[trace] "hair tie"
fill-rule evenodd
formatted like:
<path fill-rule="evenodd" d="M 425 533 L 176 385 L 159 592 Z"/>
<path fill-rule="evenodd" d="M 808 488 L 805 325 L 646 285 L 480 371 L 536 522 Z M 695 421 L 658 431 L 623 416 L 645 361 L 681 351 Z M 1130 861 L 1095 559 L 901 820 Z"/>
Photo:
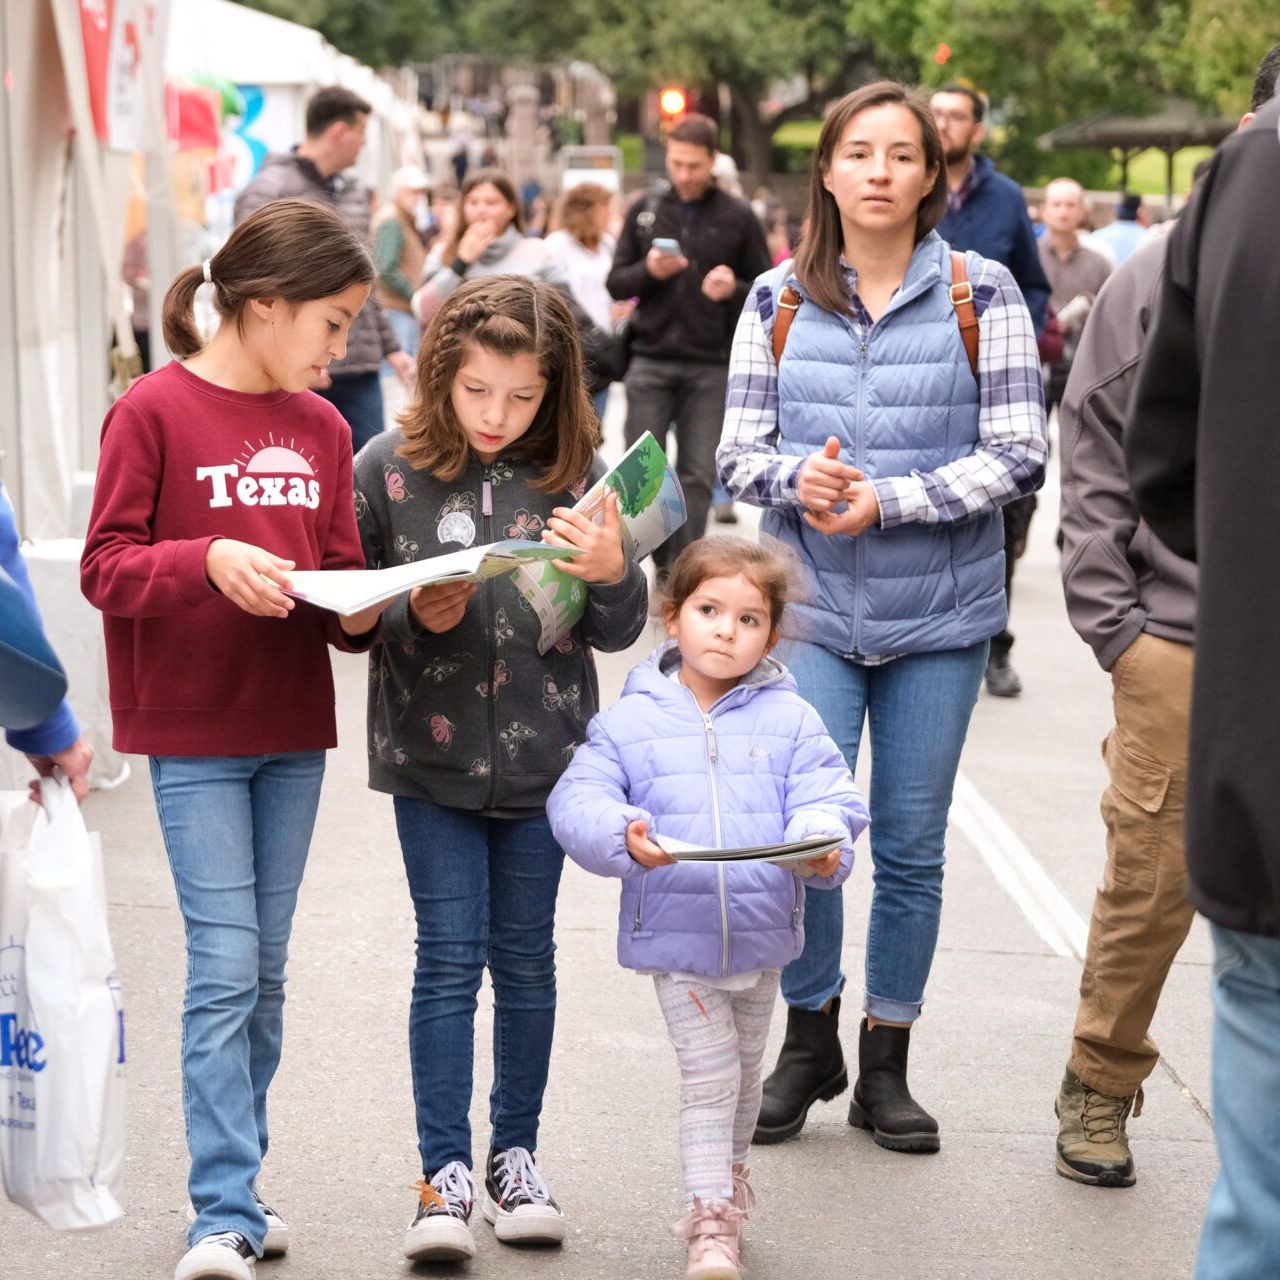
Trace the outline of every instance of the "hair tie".
<path fill-rule="evenodd" d="M 202 262 L 203 278 L 206 283 L 212 283 L 211 264 L 211 260 L 207 259 Z"/>

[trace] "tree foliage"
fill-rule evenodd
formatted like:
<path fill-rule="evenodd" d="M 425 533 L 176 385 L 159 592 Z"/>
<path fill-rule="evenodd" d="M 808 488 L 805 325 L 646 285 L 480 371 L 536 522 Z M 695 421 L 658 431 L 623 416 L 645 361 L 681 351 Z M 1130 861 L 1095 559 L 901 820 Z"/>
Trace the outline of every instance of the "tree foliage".
<path fill-rule="evenodd" d="M 1191 96 L 1232 115 L 1244 108 L 1256 63 L 1280 35 L 1276 0 L 695 0 L 370 0 L 247 0 L 255 6 L 319 29 L 336 46 L 373 65 L 421 61 L 456 52 L 550 63 L 579 57 L 599 65 L 627 98 L 667 80 L 727 88 L 732 105 L 731 124 L 739 157 L 758 167 L 774 130 L 788 119 L 819 116 L 823 102 L 878 74 L 927 85 L 962 77 L 989 95 L 993 105 L 992 149 L 1024 181 L 1062 168 L 1065 160 L 1038 152 L 1035 138 L 1057 125 L 1100 110 L 1142 111 L 1165 92 Z M 780 110 L 769 103 L 772 86 L 797 79 L 803 84 L 803 100 Z M 1080 177 L 1108 161 L 1098 157 L 1074 162 Z M 951 50 L 946 62 L 934 61 L 942 44 Z"/>

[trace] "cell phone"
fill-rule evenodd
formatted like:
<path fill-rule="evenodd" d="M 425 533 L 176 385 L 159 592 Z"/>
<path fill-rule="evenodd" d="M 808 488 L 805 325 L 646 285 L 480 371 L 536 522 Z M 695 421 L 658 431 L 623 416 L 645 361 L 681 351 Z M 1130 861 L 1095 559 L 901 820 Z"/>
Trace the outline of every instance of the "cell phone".
<path fill-rule="evenodd" d="M 682 256 L 682 250 L 679 241 L 673 238 L 655 238 L 652 243 L 654 248 L 660 253 L 667 256 Z"/>

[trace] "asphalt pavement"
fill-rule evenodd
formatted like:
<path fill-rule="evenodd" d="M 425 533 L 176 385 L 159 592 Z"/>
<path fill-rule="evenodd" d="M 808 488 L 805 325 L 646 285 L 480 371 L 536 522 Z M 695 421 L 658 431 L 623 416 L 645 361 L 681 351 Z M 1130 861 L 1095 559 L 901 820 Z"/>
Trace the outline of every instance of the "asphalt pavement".
<path fill-rule="evenodd" d="M 1017 701 L 980 697 L 966 751 L 951 835 L 941 936 L 924 1015 L 912 1037 L 912 1087 L 942 1124 L 942 1152 L 928 1157 L 888 1153 L 846 1123 L 847 1096 L 816 1107 L 798 1139 L 752 1153 L 759 1205 L 744 1247 L 750 1280 L 875 1277 L 879 1280 L 1175 1280 L 1190 1276 L 1203 1208 L 1216 1165 L 1209 1114 L 1208 934 L 1198 922 L 1170 977 L 1153 1031 L 1165 1057 L 1149 1083 L 1143 1117 L 1129 1125 L 1140 1179 L 1132 1190 L 1089 1189 L 1055 1176 L 1053 1102 L 1068 1050 L 1080 967 L 1077 954 L 1103 857 L 1101 741 L 1109 724 L 1109 683 L 1066 623 L 1053 541 L 1057 496 L 1051 475 L 1014 588 L 1015 663 L 1026 689 Z M 538 1159 L 570 1223 L 563 1249 L 534 1251 L 501 1246 L 476 1212 L 477 1257 L 468 1267 L 408 1266 L 398 1253 L 419 1177 L 405 1035 L 415 929 L 388 798 L 365 788 L 363 659 L 335 654 L 341 746 L 331 756 L 311 860 L 299 903 L 291 953 L 284 1058 L 271 1097 L 272 1146 L 260 1188 L 292 1225 L 295 1243 L 286 1259 L 259 1264 L 261 1280 L 467 1275 L 495 1280 L 652 1280 L 683 1276 L 683 1249 L 667 1230 L 679 1212 L 675 1065 L 649 980 L 619 968 L 614 951 L 617 885 L 567 866 L 558 914 L 560 1013 Z M 168 1277 L 183 1248 L 186 1165 L 179 1074 L 179 1014 L 185 970 L 182 929 L 142 760 L 126 786 L 90 797 L 84 812 L 104 841 L 115 947 L 127 994 L 130 1046 L 126 1219 L 100 1234 L 60 1235 L 0 1202 L 0 1276 L 5 1280 Z M 846 896 L 845 970 L 851 977 L 844 1046 L 856 1056 L 856 1008 L 871 871 L 864 841 Z M 478 1019 L 474 1126 L 477 1163 L 484 1155 L 492 1002 L 486 985 Z M 653 642 L 648 634 L 629 652 L 599 659 L 606 701 Z M 786 1020 L 778 1008 L 768 1057 L 771 1063 Z M 621 397 L 608 415 L 615 457 Z"/>

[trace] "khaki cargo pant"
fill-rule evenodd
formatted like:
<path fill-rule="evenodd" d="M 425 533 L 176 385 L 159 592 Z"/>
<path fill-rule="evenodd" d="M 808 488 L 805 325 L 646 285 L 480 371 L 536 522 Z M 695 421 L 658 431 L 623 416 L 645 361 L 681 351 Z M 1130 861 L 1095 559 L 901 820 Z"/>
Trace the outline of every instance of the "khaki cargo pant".
<path fill-rule="evenodd" d="M 1111 778 L 1100 807 L 1107 830 L 1107 863 L 1092 911 L 1070 1066 L 1090 1087 L 1114 1096 L 1133 1096 L 1155 1067 L 1159 1054 L 1148 1032 L 1166 976 L 1190 926 L 1194 912 L 1186 897 L 1184 822 L 1189 719 L 1193 658 L 1193 647 L 1142 633 L 1112 668 L 1115 726 L 1102 745 Z"/>

